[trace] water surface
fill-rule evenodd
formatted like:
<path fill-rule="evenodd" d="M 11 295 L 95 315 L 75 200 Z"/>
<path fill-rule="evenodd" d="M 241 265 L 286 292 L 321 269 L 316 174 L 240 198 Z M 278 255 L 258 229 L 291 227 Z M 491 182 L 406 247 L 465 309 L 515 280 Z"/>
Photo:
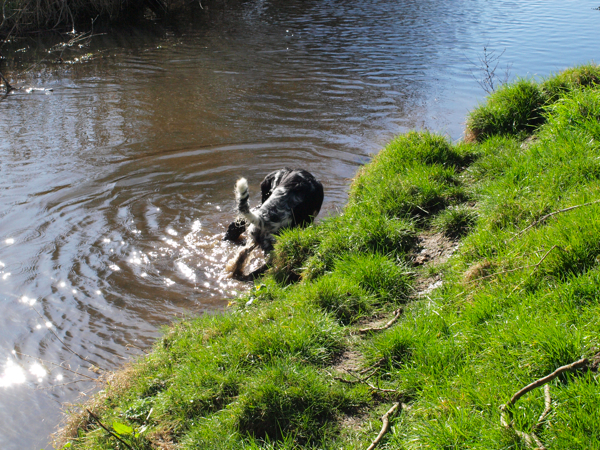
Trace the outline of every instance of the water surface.
<path fill-rule="evenodd" d="M 233 185 L 237 177 L 246 175 L 251 185 L 251 201 L 258 202 L 258 183 L 268 172 L 285 166 L 306 168 L 323 181 L 326 196 L 322 215 L 333 214 L 344 205 L 349 178 L 394 135 L 412 129 L 430 129 L 460 140 L 466 114 L 485 94 L 475 79 L 484 47 L 502 55 L 498 72 L 501 78 L 507 63 L 513 76 L 544 76 L 572 65 L 599 59 L 600 13 L 591 1 L 432 1 L 256 0 L 237 5 L 225 3 L 227 10 L 210 9 L 175 28 L 152 26 L 95 36 L 82 48 L 75 46 L 62 53 L 64 64 L 52 64 L 59 52 L 46 53 L 45 61 L 39 61 L 39 42 L 21 41 L 12 47 L 7 75 L 26 87 L 0 100 L 0 446 L 4 449 L 49 449 L 49 435 L 60 420 L 61 404 L 83 400 L 96 386 L 67 368 L 95 378 L 91 365 L 111 371 L 142 352 L 159 334 L 160 327 L 184 316 L 221 312 L 231 297 L 248 287 L 223 276 L 224 263 L 236 249 L 219 241 L 233 214 Z M 25 75 L 20 71 L 37 59 L 38 63 Z"/>

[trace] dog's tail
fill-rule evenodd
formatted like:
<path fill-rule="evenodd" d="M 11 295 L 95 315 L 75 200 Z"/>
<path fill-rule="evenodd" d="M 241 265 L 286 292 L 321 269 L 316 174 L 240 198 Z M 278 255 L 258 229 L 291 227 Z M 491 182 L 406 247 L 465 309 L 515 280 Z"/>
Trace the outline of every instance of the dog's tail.
<path fill-rule="evenodd" d="M 250 223 L 255 224 L 259 223 L 259 219 L 250 209 L 248 201 L 249 199 L 249 194 L 248 183 L 245 178 L 240 178 L 237 182 L 235 188 L 235 192 L 238 212 L 246 218 Z"/>

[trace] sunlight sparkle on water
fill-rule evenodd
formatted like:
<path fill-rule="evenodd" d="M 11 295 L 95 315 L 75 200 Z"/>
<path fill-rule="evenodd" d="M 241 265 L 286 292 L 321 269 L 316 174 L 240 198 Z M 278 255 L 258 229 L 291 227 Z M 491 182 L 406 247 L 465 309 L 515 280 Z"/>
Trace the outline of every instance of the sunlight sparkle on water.
<path fill-rule="evenodd" d="M 10 245 L 14 244 L 15 240 L 13 238 L 9 238 L 5 240 L 5 243 L 8 245 Z"/>
<path fill-rule="evenodd" d="M 11 359 L 7 359 L 7 363 L 1 376 L 0 377 L 0 387 L 8 387 L 16 384 L 20 384 L 26 382 L 26 375 L 23 369 L 18 365 L 14 363 Z"/>
<path fill-rule="evenodd" d="M 19 302 L 32 306 L 36 303 L 36 299 L 35 298 L 31 298 L 31 299 L 26 296 L 22 296 Z"/>
<path fill-rule="evenodd" d="M 48 374 L 47 373 L 43 366 L 42 367 L 39 363 L 35 363 L 29 368 L 30 373 L 37 377 L 39 382 L 41 382 L 43 377 L 44 377 Z"/>
<path fill-rule="evenodd" d="M 192 269 L 181 261 L 178 261 L 176 264 L 179 269 L 184 275 L 187 278 L 191 281 L 195 281 L 196 279 L 196 275 L 193 269 Z"/>

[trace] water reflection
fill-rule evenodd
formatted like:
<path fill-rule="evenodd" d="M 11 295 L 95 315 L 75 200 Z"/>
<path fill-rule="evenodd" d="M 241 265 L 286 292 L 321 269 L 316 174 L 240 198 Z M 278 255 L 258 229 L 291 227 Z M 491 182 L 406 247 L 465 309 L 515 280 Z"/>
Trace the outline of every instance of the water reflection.
<path fill-rule="evenodd" d="M 209 12 L 178 29 L 127 30 L 95 37 L 88 48 L 65 52 L 66 65 L 41 64 L 18 82 L 30 87 L 0 100 L 0 362 L 0 441 L 6 449 L 40 449 L 57 422 L 60 402 L 71 401 L 94 388 L 95 368 L 112 369 L 150 345 L 161 325 L 184 316 L 222 311 L 229 298 L 246 287 L 226 277 L 222 270 L 237 248 L 219 239 L 233 215 L 233 184 L 241 174 L 249 180 L 253 199 L 264 175 L 285 165 L 306 168 L 324 183 L 326 196 L 321 215 L 333 214 L 345 203 L 348 178 L 396 133 L 426 127 L 460 138 L 466 113 L 484 95 L 470 73 L 484 45 L 501 52 L 515 75 L 542 74 L 594 59 L 599 60 L 596 4 L 588 1 L 468 2 L 400 1 L 276 0 L 245 2 L 235 10 Z M 13 50 L 24 59 L 36 45 L 29 43 Z"/>

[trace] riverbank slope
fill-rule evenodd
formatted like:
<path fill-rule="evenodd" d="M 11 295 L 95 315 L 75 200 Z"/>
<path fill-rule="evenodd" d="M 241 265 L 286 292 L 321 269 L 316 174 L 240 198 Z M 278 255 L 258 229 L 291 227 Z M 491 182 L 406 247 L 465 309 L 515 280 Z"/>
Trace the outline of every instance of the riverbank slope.
<path fill-rule="evenodd" d="M 148 448 L 366 448 L 376 440 L 386 411 L 392 426 L 377 445 L 386 448 L 593 448 L 600 439 L 600 404 L 597 370 L 600 341 L 600 67 L 591 65 L 570 69 L 540 82 L 523 79 L 502 87 L 469 115 L 467 141 L 452 145 L 445 137 L 417 131 L 396 138 L 356 175 L 344 211 L 304 230 L 290 230 L 279 238 L 270 272 L 223 314 L 202 317 L 173 325 L 156 344 L 152 353 L 114 376 L 83 412 L 73 414 L 60 436 L 61 446 L 81 449 Z M 574 361 L 550 380 L 543 378 Z M 537 380 L 531 390 L 513 395 Z"/>

